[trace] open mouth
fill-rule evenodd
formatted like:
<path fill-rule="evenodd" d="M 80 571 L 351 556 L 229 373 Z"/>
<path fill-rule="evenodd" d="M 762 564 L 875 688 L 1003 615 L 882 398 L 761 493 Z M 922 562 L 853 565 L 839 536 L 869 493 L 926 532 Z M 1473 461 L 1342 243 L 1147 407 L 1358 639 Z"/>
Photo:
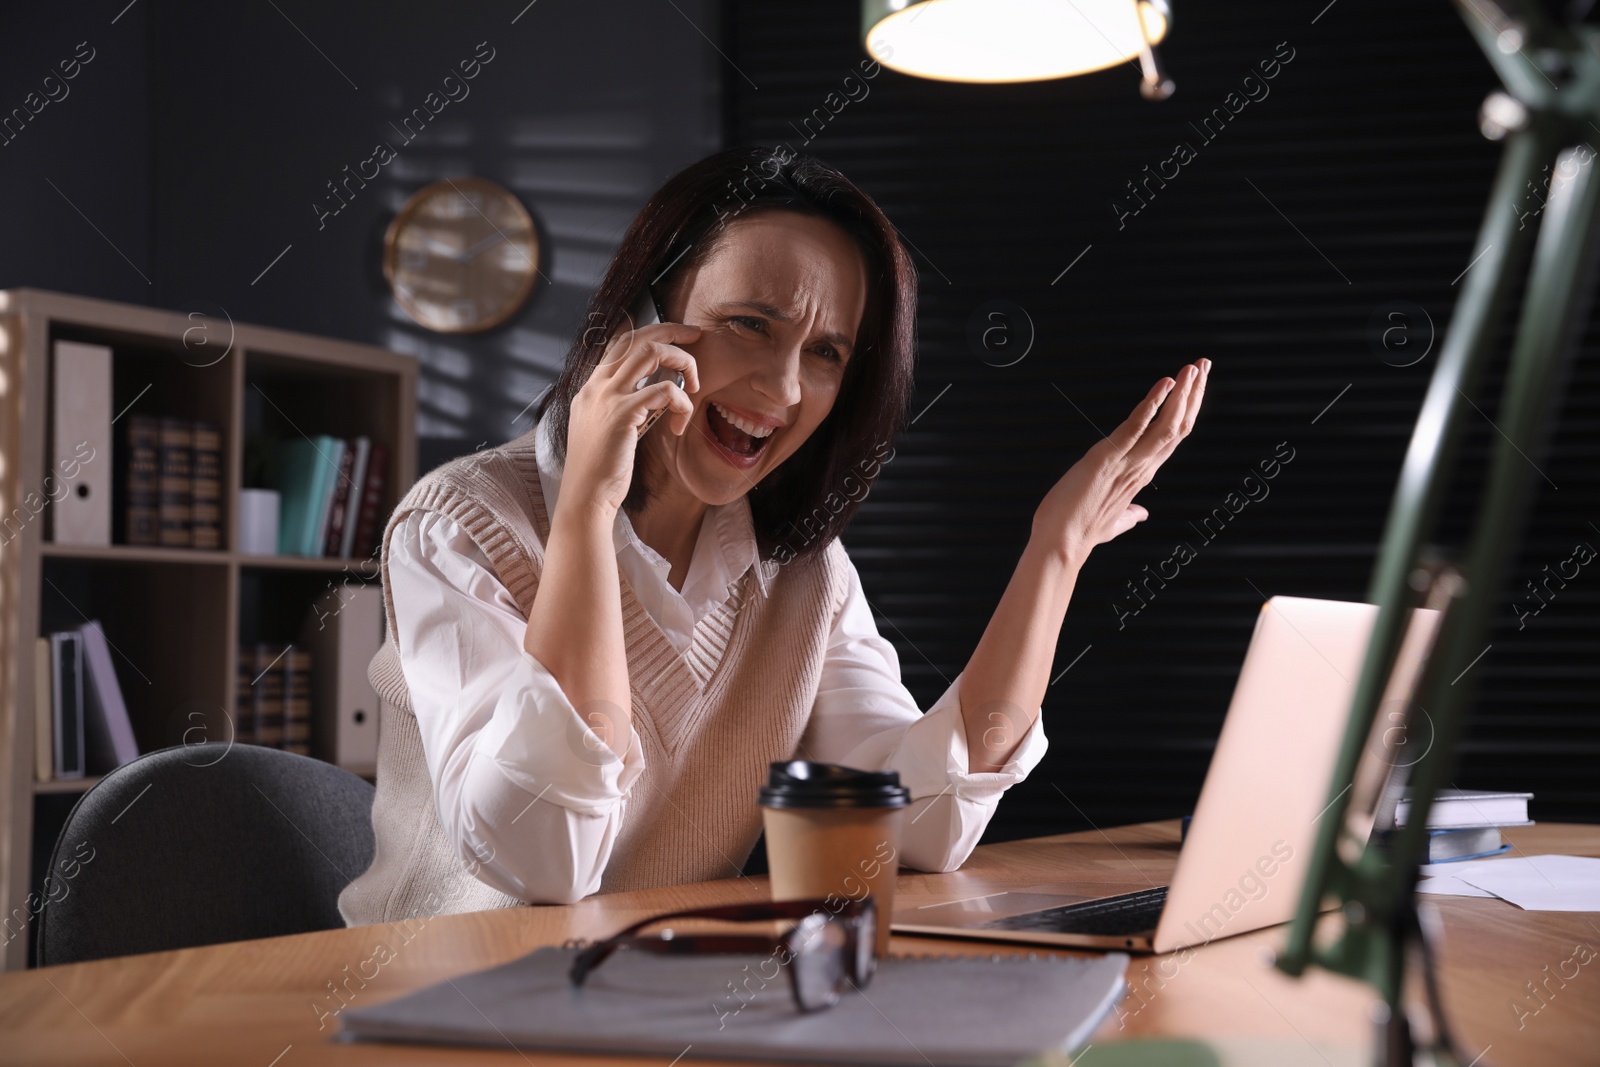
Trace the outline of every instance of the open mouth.
<path fill-rule="evenodd" d="M 733 425 L 721 412 L 715 402 L 705 404 L 706 419 L 715 443 L 737 460 L 739 466 L 747 466 L 760 456 L 776 432 L 763 437 L 757 437 Z"/>

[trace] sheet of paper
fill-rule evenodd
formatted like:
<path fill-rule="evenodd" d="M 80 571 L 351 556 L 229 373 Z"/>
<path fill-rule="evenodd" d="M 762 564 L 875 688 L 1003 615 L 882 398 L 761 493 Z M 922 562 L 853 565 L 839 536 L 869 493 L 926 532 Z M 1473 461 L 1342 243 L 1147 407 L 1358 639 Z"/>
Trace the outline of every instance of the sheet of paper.
<path fill-rule="evenodd" d="M 1559 911 L 1600 912 L 1600 858 L 1553 855 L 1528 856 L 1476 863 L 1454 877 L 1530 911 Z"/>
<path fill-rule="evenodd" d="M 1491 867 L 1518 858 L 1514 851 L 1500 856 L 1484 859 L 1451 861 L 1422 865 L 1418 869 L 1422 877 L 1448 877 L 1459 878 L 1470 872 Z"/>
<path fill-rule="evenodd" d="M 1422 878 L 1449 878 L 1454 881 L 1458 881 L 1468 873 L 1488 868 L 1517 858 L 1517 853 L 1503 853 L 1488 859 L 1451 859 L 1440 864 L 1423 864 L 1416 870 Z M 1461 896 L 1494 896 L 1494 893 L 1483 893 L 1481 888 L 1473 893 L 1462 893 Z"/>
<path fill-rule="evenodd" d="M 1472 885 L 1458 877 L 1448 876 L 1441 876 L 1422 879 L 1417 885 L 1416 892 L 1426 894 L 1494 898 L 1496 895 Z"/>

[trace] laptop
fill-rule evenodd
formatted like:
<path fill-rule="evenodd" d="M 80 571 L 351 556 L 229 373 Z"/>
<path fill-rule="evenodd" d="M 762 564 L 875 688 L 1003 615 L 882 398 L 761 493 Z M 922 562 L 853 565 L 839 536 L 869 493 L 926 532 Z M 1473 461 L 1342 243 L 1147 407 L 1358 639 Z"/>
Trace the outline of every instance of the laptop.
<path fill-rule="evenodd" d="M 891 928 L 898 933 L 1163 953 L 1282 923 L 1292 918 L 1318 829 L 1369 638 L 1378 613 L 1376 605 L 1279 596 L 1262 607 L 1170 885 L 1111 896 L 1087 897 L 1040 887 L 998 892 L 953 902 L 895 909 Z M 1361 843 L 1369 836 L 1392 780 L 1421 754 L 1396 726 L 1436 634 L 1440 612 L 1415 608 L 1371 734 L 1357 768 L 1346 830 Z"/>

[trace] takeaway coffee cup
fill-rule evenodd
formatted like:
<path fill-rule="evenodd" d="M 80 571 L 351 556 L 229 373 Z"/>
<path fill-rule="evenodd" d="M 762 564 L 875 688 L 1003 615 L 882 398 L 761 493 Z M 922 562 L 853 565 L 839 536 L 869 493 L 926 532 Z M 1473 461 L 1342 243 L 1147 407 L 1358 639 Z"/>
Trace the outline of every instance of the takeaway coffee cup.
<path fill-rule="evenodd" d="M 875 896 L 878 916 L 876 954 L 881 957 L 887 950 L 898 862 L 902 811 L 909 802 L 909 790 L 900 785 L 897 772 L 871 772 L 825 763 L 797 760 L 770 764 L 768 784 L 760 790 L 773 899 L 777 901 L 815 898 L 837 903 Z"/>

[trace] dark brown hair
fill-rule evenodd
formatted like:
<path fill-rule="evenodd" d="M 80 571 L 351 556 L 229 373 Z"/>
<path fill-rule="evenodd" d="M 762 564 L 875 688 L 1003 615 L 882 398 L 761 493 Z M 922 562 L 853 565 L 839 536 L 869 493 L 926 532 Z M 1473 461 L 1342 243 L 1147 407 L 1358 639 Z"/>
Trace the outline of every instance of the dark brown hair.
<path fill-rule="evenodd" d="M 728 149 L 691 165 L 665 182 L 633 220 L 602 282 L 591 299 L 583 328 L 567 355 L 562 374 L 538 406 L 536 417 L 549 415 L 556 453 L 565 462 L 570 406 L 617 330 L 631 328 L 629 312 L 648 283 L 665 299 L 690 267 L 705 262 L 735 218 L 756 211 L 784 210 L 826 219 L 850 235 L 861 249 L 867 265 L 868 291 L 862 321 L 832 410 L 795 452 L 748 493 L 760 556 L 785 562 L 813 557 L 842 532 L 876 478 L 893 441 L 903 427 L 913 388 L 916 271 L 892 224 L 874 202 L 836 169 L 785 147 L 744 146 Z M 643 448 L 638 450 L 625 509 L 635 513 L 651 496 Z"/>

